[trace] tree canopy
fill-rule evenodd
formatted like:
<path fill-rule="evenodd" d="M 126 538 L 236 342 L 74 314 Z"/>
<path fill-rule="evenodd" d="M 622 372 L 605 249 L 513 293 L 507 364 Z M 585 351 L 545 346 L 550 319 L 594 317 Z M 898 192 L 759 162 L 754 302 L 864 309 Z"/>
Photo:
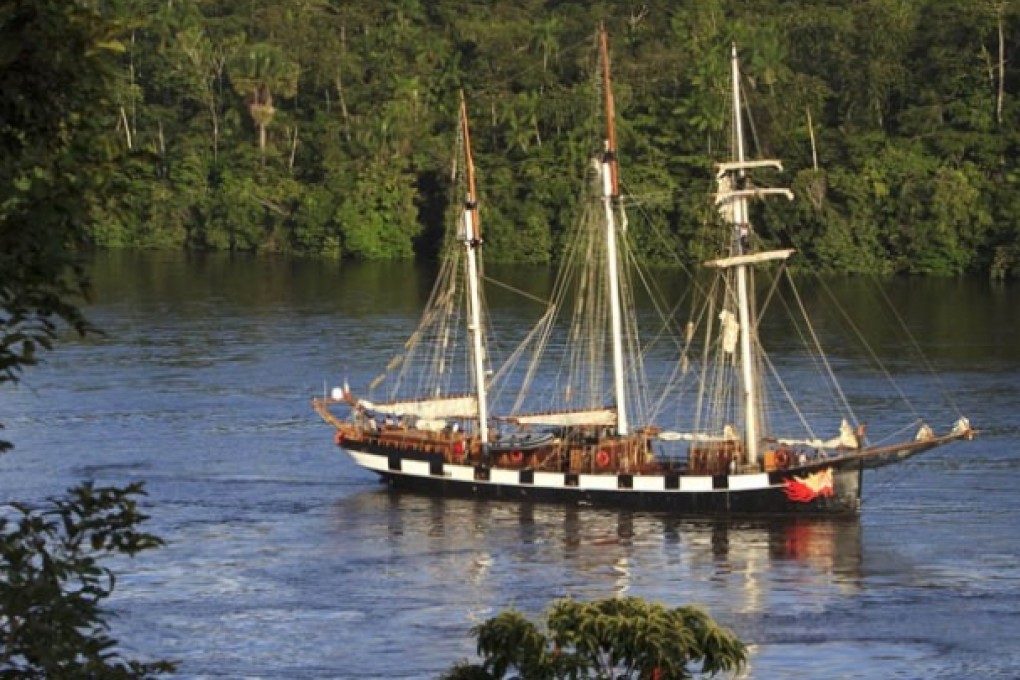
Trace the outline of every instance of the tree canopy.
<path fill-rule="evenodd" d="M 117 173 L 107 163 L 113 157 L 105 143 L 101 112 L 112 102 L 107 97 L 122 46 L 115 38 L 122 28 L 81 3 L 58 0 L 9 0 L 0 7 L 0 388 L 17 382 L 42 350 L 52 347 L 64 323 L 80 333 L 95 332 L 78 307 L 89 288 L 79 252 L 90 236 L 95 205 L 103 200 L 105 179 Z M 172 662 L 147 662 L 124 658 L 109 630 L 109 612 L 103 603 L 113 592 L 116 577 L 103 562 L 117 555 L 131 555 L 163 544 L 160 538 L 137 529 L 145 519 L 136 499 L 145 493 L 141 483 L 119 488 L 82 484 L 40 506 L 13 502 L 0 513 L 0 678 L 149 678 L 174 671 Z M 10 442 L 0 440 L 0 453 L 11 448 Z"/>
<path fill-rule="evenodd" d="M 101 194 L 104 178 L 115 172 L 105 145 L 101 112 L 113 103 L 107 96 L 117 67 L 116 55 L 124 48 L 115 38 L 118 27 L 76 4 L 55 0 L 10 0 L 0 8 L 0 248 L 0 385 L 18 380 L 21 371 L 36 362 L 39 350 L 51 348 L 62 323 L 83 334 L 92 329 L 77 306 L 88 294 L 88 282 L 80 261 L 80 251 L 95 231 L 90 222 L 93 205 Z M 10 446 L 0 440 L 0 453 Z"/>
<path fill-rule="evenodd" d="M 732 42 L 741 50 L 753 139 L 761 153 L 782 158 L 799 201 L 769 207 L 758 221 L 767 240 L 796 247 L 817 268 L 843 272 L 980 273 L 997 277 L 1020 275 L 1020 206 L 1016 147 L 1020 138 L 1020 0 L 869 0 L 854 3 L 715 0 L 629 3 L 382 0 L 366 3 L 319 0 L 223 1 L 106 0 L 90 4 L 113 23 L 120 46 L 112 95 L 92 99 L 77 120 L 101 131 L 89 148 L 76 150 L 70 174 L 103 178 L 111 192 L 89 204 L 99 219 L 84 235 L 95 246 L 289 252 L 355 259 L 432 257 L 449 203 L 449 158 L 455 142 L 457 91 L 468 93 L 489 260 L 553 261 L 579 195 L 586 162 L 600 144 L 596 117 L 595 30 L 604 21 L 611 37 L 622 178 L 655 228 L 634 235 L 652 259 L 699 258 L 699 235 L 713 215 L 710 203 L 711 162 L 724 157 L 727 148 L 727 55 Z M 7 66 L 1 106 L 16 107 L 11 87 L 35 87 L 76 102 L 88 82 L 65 84 L 74 52 L 57 25 L 4 21 L 4 56 L 30 40 L 58 58 L 51 73 L 38 69 L 17 84 Z M 85 174 L 98 153 L 109 155 L 108 172 Z"/>
<path fill-rule="evenodd" d="M 719 626 L 701 609 L 689 606 L 670 609 L 635 597 L 621 597 L 582 603 L 569 598 L 555 601 L 549 609 L 544 631 L 517 611 L 507 610 L 476 627 L 473 632 L 477 639 L 481 664 L 460 663 L 443 676 L 445 680 L 476 680 L 518 677 L 540 680 L 563 678 L 648 678 L 656 680 L 673 680 L 740 670 L 746 661 L 746 648 L 731 632 Z"/>

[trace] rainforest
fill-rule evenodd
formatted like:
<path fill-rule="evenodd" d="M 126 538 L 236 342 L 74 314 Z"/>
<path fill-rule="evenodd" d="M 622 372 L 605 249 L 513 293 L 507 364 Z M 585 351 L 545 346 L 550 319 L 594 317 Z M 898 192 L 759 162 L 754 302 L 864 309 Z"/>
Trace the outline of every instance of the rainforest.
<path fill-rule="evenodd" d="M 117 44 L 112 90 L 90 104 L 91 147 L 66 172 L 90 173 L 86 247 L 293 254 L 351 260 L 435 258 L 456 199 L 451 193 L 450 166 L 458 132 L 457 109 L 463 91 L 470 114 L 487 261 L 534 263 L 554 262 L 579 200 L 586 166 L 600 143 L 596 35 L 605 24 L 610 42 L 620 167 L 624 191 L 654 230 L 636 226 L 632 237 L 648 258 L 663 262 L 700 259 L 703 232 L 717 219 L 712 203 L 713 164 L 729 156 L 729 50 L 735 44 L 740 53 L 754 147 L 748 155 L 783 159 L 782 181 L 797 197 L 758 208 L 755 228 L 767 243 L 798 248 L 803 263 L 820 270 L 847 273 L 1020 276 L 1020 58 L 1020 2 L 1013 0 L 662 0 L 603 2 L 555 0 L 98 0 L 82 3 L 103 23 L 105 44 Z M 65 46 L 42 25 L 26 28 L 3 19 L 3 69 L 26 43 L 58 60 Z"/>

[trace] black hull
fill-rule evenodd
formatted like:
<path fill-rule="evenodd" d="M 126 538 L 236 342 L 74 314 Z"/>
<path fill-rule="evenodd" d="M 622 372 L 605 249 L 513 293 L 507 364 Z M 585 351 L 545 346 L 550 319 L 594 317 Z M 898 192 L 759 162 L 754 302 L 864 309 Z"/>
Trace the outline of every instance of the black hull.
<path fill-rule="evenodd" d="M 442 479 L 422 478 L 396 474 L 380 473 L 381 479 L 397 489 L 433 496 L 580 505 L 667 513 L 682 516 L 702 517 L 715 516 L 750 516 L 777 515 L 816 516 L 821 515 L 842 516 L 859 514 L 859 500 L 822 499 L 807 503 L 792 504 L 781 490 L 744 491 L 693 493 L 635 492 L 624 493 L 610 491 L 588 490 L 583 491 L 487 484 L 474 485 Z"/>
<path fill-rule="evenodd" d="M 652 475 L 644 476 L 620 474 L 581 475 L 566 473 L 544 473 L 526 469 L 491 469 L 480 466 L 447 465 L 440 458 L 409 452 L 348 451 L 359 465 L 374 472 L 394 488 L 435 496 L 596 506 L 666 513 L 674 515 L 698 517 L 783 515 L 788 516 L 843 516 L 859 514 L 863 465 L 860 460 L 843 461 L 792 470 L 751 475 L 720 475 L 712 477 L 687 478 L 676 475 Z M 832 492 L 809 498 L 792 498 L 788 488 L 792 480 L 802 479 L 815 473 L 831 474 Z M 693 490 L 691 486 L 700 486 L 704 490 Z M 748 488 L 753 482 L 761 488 Z"/>

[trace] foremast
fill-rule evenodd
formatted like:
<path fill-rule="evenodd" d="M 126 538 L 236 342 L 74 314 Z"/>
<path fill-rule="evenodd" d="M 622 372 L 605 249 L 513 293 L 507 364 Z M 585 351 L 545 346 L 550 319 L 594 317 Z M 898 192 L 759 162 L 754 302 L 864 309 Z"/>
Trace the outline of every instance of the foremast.
<path fill-rule="evenodd" d="M 488 443 L 488 414 L 486 389 L 484 344 L 479 277 L 478 251 L 482 242 L 478 212 L 467 112 L 464 94 L 461 91 L 460 104 L 460 118 L 465 154 L 465 171 L 467 182 L 467 195 L 463 205 L 461 240 L 465 248 L 466 279 L 468 291 L 469 332 L 471 337 L 471 351 L 472 371 L 477 402 L 478 436 L 483 448 Z"/>
<path fill-rule="evenodd" d="M 758 463 L 761 434 L 761 424 L 759 416 L 757 364 L 754 359 L 755 329 L 751 310 L 749 265 L 768 260 L 785 259 L 794 251 L 788 250 L 751 253 L 748 199 L 777 193 L 791 199 L 794 195 L 787 189 L 748 189 L 747 184 L 747 170 L 760 167 L 782 168 L 778 160 L 746 161 L 743 132 L 739 63 L 736 45 L 731 46 L 731 63 L 734 151 L 734 162 L 719 165 L 717 176 L 720 185 L 716 200 L 724 215 L 728 217 L 732 227 L 730 257 L 706 263 L 716 267 L 736 267 L 737 320 L 739 327 L 740 361 L 744 419 L 744 447 L 747 463 Z"/>
<path fill-rule="evenodd" d="M 607 32 L 602 24 L 600 30 L 600 52 L 603 71 L 603 83 L 607 132 L 604 151 L 601 158 L 600 169 L 602 183 L 602 199 L 606 221 L 606 239 L 612 351 L 614 387 L 617 415 L 616 431 L 620 435 L 627 435 L 629 431 L 627 407 L 627 393 L 623 355 L 622 318 L 615 211 L 615 207 L 619 202 L 618 172 L 614 121 L 614 105 L 611 88 Z"/>

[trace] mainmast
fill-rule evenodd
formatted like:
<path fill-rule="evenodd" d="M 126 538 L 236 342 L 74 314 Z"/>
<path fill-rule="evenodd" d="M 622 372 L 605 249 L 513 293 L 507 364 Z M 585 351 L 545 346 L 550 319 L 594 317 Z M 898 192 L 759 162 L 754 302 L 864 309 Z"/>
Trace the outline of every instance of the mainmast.
<path fill-rule="evenodd" d="M 742 106 L 740 94 L 739 64 L 736 46 L 732 45 L 731 60 L 734 149 L 734 161 L 720 165 L 717 174 L 719 185 L 716 202 L 732 224 L 732 246 L 728 257 L 707 263 L 708 266 L 724 268 L 735 266 L 740 348 L 740 358 L 744 419 L 744 441 L 748 464 L 757 462 L 760 439 L 757 368 L 753 356 L 755 339 L 751 309 L 748 265 L 767 261 L 787 259 L 794 251 L 790 250 L 769 251 L 757 253 L 750 253 L 750 229 L 747 199 L 777 194 L 792 199 L 793 195 L 788 189 L 748 188 L 747 170 L 764 167 L 783 169 L 778 160 L 746 161 L 742 125 Z"/>
<path fill-rule="evenodd" d="M 748 297 L 747 268 L 746 264 L 737 264 L 738 319 L 740 326 L 740 339 L 745 415 L 745 448 L 749 463 L 757 462 L 758 428 L 755 367 L 752 362 L 751 341 L 751 320 Z M 735 150 L 735 160 L 742 165 L 745 159 L 743 138 L 738 56 L 735 43 L 731 51 L 731 60 Z M 747 211 L 747 199 L 741 196 L 736 199 L 733 208 L 734 233 L 737 255 L 744 255 L 749 243 L 749 221 Z M 746 179 L 745 169 L 741 166 L 737 175 L 737 188 L 742 189 Z"/>
<path fill-rule="evenodd" d="M 478 250 L 482 242 L 479 221 L 466 104 L 463 92 L 461 91 L 460 114 L 465 154 L 465 169 L 468 191 L 464 204 L 462 219 L 463 228 L 461 237 L 465 247 L 466 259 L 468 298 L 469 330 L 472 341 L 472 369 L 477 398 L 479 430 L 478 435 L 483 448 L 488 443 L 488 416 L 484 360 L 484 342 L 481 314 L 481 300 L 479 282 Z"/>
<path fill-rule="evenodd" d="M 622 337 L 622 320 L 614 206 L 619 199 L 613 100 L 611 88 L 607 32 L 603 24 L 600 28 L 600 50 L 603 69 L 603 83 L 607 129 L 605 148 L 601 161 L 602 197 L 606 219 L 606 235 L 611 326 L 614 382 L 617 414 L 617 434 L 626 435 L 630 432 L 627 411 L 627 397 L 624 371 Z"/>

